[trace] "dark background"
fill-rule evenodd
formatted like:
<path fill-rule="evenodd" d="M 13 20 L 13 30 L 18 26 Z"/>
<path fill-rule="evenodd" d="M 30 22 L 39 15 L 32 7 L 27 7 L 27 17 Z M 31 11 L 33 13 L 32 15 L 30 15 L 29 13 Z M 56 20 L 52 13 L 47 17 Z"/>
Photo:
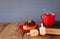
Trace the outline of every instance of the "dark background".
<path fill-rule="evenodd" d="M 56 15 L 56 20 L 60 20 L 60 0 L 0 0 L 0 22 L 20 22 L 30 19 L 32 19 L 38 22 L 39 20 L 40 22 L 40 18 L 39 18 L 42 13 L 49 11 L 54 12 Z"/>

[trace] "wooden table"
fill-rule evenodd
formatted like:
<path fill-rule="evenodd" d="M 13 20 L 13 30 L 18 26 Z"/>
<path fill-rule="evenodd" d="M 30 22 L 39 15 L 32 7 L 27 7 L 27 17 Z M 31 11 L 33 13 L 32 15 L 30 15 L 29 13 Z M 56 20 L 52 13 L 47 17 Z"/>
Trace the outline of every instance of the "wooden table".
<path fill-rule="evenodd" d="M 25 33 L 24 33 L 19 30 L 18 31 L 18 26 L 22 23 L 16 22 L 12 22 L 14 23 L 0 23 L 0 39 L 60 39 L 60 36 L 51 35 L 39 36 L 41 35 L 33 37 L 25 35 L 27 34 Z"/>

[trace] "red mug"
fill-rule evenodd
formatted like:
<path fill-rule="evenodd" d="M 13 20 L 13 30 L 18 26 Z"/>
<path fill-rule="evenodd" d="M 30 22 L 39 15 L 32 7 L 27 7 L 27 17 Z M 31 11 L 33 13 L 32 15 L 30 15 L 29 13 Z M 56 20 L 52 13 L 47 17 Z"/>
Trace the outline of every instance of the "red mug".
<path fill-rule="evenodd" d="M 52 12 L 47 12 L 49 13 L 45 13 L 41 15 L 40 16 L 40 17 L 43 23 L 47 26 L 53 26 L 55 21 L 55 14 Z"/>

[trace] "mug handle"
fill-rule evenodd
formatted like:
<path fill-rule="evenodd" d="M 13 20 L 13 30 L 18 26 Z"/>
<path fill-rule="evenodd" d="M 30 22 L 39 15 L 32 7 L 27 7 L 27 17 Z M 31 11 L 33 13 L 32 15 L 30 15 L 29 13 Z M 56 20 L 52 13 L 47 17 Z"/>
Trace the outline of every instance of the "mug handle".
<path fill-rule="evenodd" d="M 43 14 L 39 16 L 41 17 L 40 18 L 43 23 L 43 18 L 41 18 L 45 15 Z"/>

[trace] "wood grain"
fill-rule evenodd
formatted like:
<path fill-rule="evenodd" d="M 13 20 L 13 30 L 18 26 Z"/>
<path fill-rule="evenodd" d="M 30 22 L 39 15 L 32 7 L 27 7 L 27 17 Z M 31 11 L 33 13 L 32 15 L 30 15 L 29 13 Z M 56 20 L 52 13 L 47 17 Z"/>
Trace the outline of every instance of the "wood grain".
<path fill-rule="evenodd" d="M 33 37 L 29 35 L 28 36 L 25 32 L 23 39 L 50 39 L 52 38 L 48 35 L 43 36 L 39 35 L 40 36 L 33 36 Z"/>
<path fill-rule="evenodd" d="M 60 36 L 51 36 L 51 39 L 60 39 Z"/>
<path fill-rule="evenodd" d="M 48 35 L 40 36 L 42 35 L 36 36 L 32 36 L 34 37 L 27 35 L 28 34 L 21 32 L 22 31 L 18 30 L 18 26 L 23 23 L 15 22 L 11 22 L 13 23 L 0 23 L 0 31 L 2 31 L 0 34 L 0 39 L 60 39 L 60 33 L 60 29 L 47 28 L 47 34 L 56 34 L 54 35 Z M 58 34 L 59 36 L 57 36 Z M 4 30 L 3 31 L 3 29 L 4 29 Z"/>
<path fill-rule="evenodd" d="M 18 24 L 20 23 L 12 23 L 8 25 L 0 35 L 0 39 L 22 39 L 23 33 L 18 30 Z"/>
<path fill-rule="evenodd" d="M 4 29 L 4 28 L 10 23 L 0 23 L 0 34 Z"/>

